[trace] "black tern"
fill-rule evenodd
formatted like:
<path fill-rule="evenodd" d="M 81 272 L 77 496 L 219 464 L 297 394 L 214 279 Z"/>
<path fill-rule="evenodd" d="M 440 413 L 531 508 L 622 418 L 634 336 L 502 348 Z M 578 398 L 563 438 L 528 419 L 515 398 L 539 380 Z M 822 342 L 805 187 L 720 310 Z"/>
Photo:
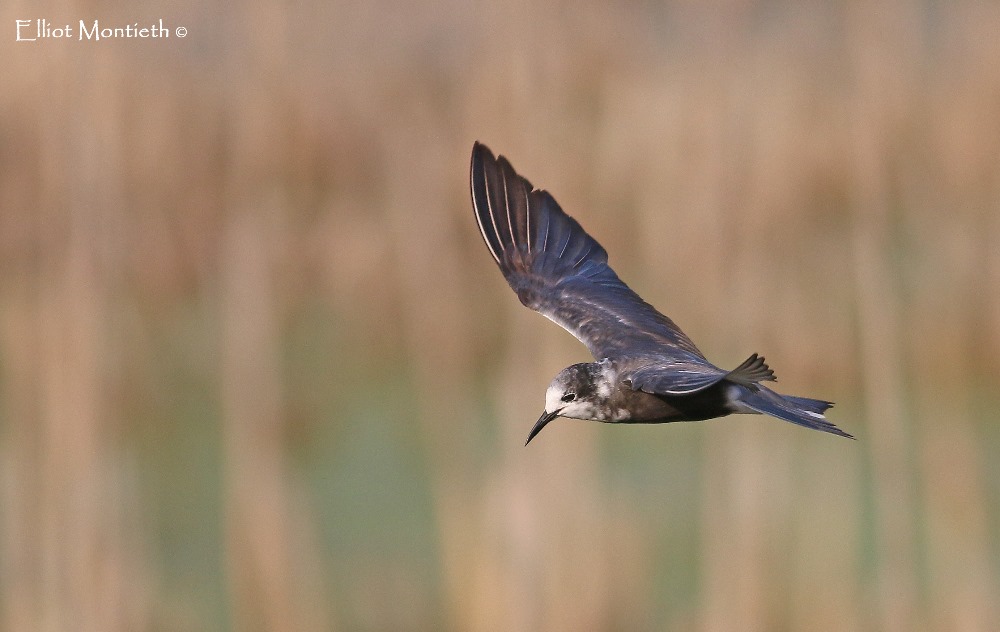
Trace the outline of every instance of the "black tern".
<path fill-rule="evenodd" d="M 823 416 L 833 402 L 778 394 L 761 383 L 776 380 L 773 372 L 756 353 L 730 372 L 714 366 L 673 321 L 652 307 L 621 281 L 609 265 L 607 252 L 544 190 L 539 190 L 516 172 L 505 157 L 496 158 L 488 147 L 478 142 L 473 147 L 470 172 L 472 202 L 480 231 L 494 260 L 522 303 L 569 331 L 590 350 L 597 362 L 575 364 L 559 372 L 546 390 L 544 411 L 531 429 L 525 446 L 555 417 L 615 423 L 658 423 L 705 420 L 735 413 L 765 414 L 809 428 L 853 439 Z"/>

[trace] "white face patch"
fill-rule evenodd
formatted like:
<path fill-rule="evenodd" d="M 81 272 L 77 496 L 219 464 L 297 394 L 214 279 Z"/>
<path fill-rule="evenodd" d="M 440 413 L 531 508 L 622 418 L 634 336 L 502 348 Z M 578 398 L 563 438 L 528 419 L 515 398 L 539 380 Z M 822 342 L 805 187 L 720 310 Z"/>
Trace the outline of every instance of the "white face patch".
<path fill-rule="evenodd" d="M 599 419 L 596 409 L 592 403 L 588 401 L 577 399 L 570 402 L 564 402 L 562 399 L 566 393 L 563 389 L 556 385 L 551 385 L 546 392 L 546 398 L 545 411 L 550 413 L 558 410 L 560 416 L 576 419 L 587 420 L 594 420 Z"/>
<path fill-rule="evenodd" d="M 575 419 L 586 420 L 604 420 L 600 418 L 599 410 L 590 402 L 577 400 L 573 402 L 566 404 L 560 413 L 561 416 Z"/>
<path fill-rule="evenodd" d="M 555 385 L 550 385 L 545 394 L 545 412 L 552 412 L 558 410 L 564 406 L 564 404 L 561 400 L 564 393 L 560 388 Z"/>

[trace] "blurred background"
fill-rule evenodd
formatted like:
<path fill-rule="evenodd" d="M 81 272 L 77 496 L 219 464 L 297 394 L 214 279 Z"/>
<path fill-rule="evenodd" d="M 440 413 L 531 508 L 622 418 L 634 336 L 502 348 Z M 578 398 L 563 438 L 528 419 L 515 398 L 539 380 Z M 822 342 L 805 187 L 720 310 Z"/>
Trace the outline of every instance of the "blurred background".
<path fill-rule="evenodd" d="M 1000 6 L 992 2 L 536 2 L 265 1 L 244 7 L 180 0 L 132 3 L 11 0 L 0 6 L 0 573 L 0 626 L 7 630 L 925 630 L 1000 630 L 1000 422 Z M 859 439 L 854 442 L 761 417 L 740 416 L 694 424 L 618 427 L 559 420 L 524 448 L 552 375 L 589 355 L 572 337 L 517 302 L 481 242 L 469 204 L 467 160 L 478 138 L 547 190 L 605 246 L 620 277 L 684 328 L 715 363 L 731 368 L 755 351 L 766 355 L 782 392 L 836 400 L 830 419 Z M 15 20 L 41 18 L 76 28 L 79 20 L 188 28 L 184 39 L 15 42 Z"/>

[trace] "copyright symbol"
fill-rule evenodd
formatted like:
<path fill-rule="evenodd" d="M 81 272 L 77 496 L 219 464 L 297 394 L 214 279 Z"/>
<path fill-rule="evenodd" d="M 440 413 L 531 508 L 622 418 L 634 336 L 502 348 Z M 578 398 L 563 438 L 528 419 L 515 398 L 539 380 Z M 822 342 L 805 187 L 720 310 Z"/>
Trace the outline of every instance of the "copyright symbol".
<path fill-rule="evenodd" d="M 187 33 L 187 28 L 182 26 L 175 28 L 176 37 L 177 36 L 178 38 L 182 38 L 186 37 Z"/>

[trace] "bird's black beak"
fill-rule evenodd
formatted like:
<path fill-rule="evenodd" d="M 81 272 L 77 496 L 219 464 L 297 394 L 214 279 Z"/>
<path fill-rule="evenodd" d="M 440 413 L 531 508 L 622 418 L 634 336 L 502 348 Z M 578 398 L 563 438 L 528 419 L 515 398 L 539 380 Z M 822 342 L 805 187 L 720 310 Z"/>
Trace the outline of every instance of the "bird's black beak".
<path fill-rule="evenodd" d="M 543 412 L 531 430 L 525 443 L 527 445 L 550 421 L 558 416 L 561 411 L 561 409 L 551 412 Z"/>

